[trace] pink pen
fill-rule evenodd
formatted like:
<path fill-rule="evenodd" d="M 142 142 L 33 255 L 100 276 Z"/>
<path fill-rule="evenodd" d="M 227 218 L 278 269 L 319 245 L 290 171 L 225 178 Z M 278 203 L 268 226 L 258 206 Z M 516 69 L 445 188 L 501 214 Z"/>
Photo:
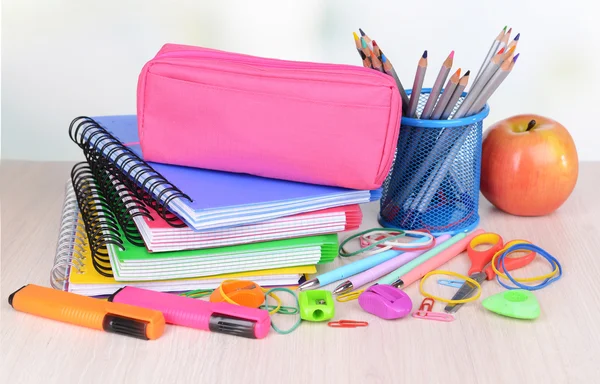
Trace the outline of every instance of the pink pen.
<path fill-rule="evenodd" d="M 372 268 L 351 277 L 346 281 L 337 286 L 333 291 L 334 294 L 341 294 L 356 289 L 361 286 L 373 281 L 394 271 L 405 264 L 416 258 L 428 250 L 417 250 L 403 253 Z M 444 234 L 435 239 L 434 247 L 450 239 L 451 235 L 447 234 Z"/>
<path fill-rule="evenodd" d="M 108 301 L 123 303 L 145 308 L 157 310 L 163 313 L 166 323 L 237 336 L 260 339 L 266 337 L 269 331 L 271 324 L 268 311 L 260 309 L 240 306 L 224 302 L 214 303 L 182 296 L 127 286 L 117 291 L 109 297 Z"/>
<path fill-rule="evenodd" d="M 485 232 L 483 229 L 478 229 L 466 235 L 466 237 L 452 245 L 435 256 L 416 267 L 400 277 L 390 285 L 400 288 L 403 288 L 417 281 L 429 272 L 436 269 L 460 254 L 465 251 L 470 241 L 476 236 Z"/>

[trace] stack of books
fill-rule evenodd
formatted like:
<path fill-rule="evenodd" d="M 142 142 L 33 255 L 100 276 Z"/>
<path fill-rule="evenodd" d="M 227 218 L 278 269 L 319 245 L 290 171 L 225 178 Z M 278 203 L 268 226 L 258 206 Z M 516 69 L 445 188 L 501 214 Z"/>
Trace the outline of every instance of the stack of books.
<path fill-rule="evenodd" d="M 316 265 L 333 261 L 338 254 L 338 233 L 358 228 L 363 220 L 359 204 L 379 199 L 382 191 L 355 190 L 265 178 L 249 175 L 147 162 L 143 160 L 139 142 L 136 115 L 75 118 L 69 129 L 70 138 L 83 150 L 86 161 L 75 165 L 66 184 L 60 231 L 51 281 L 54 288 L 90 296 L 110 295 L 119 288 L 128 285 L 169 292 L 178 292 L 199 289 L 213 289 L 226 279 L 249 279 L 263 286 L 289 286 L 301 284 L 308 274 L 316 273 Z"/>

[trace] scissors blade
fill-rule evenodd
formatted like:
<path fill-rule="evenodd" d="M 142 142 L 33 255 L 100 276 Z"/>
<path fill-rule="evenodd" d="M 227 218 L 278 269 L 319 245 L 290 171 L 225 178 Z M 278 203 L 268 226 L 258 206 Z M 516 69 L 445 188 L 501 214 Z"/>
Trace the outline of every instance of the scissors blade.
<path fill-rule="evenodd" d="M 460 300 L 468 298 L 472 296 L 477 289 L 476 287 L 467 281 L 466 281 L 456 293 L 452 298 L 452 300 Z M 455 313 L 465 303 L 460 303 L 458 304 L 448 304 L 444 309 L 445 312 L 450 313 Z M 478 272 L 470 276 L 471 278 L 481 284 L 486 278 L 485 272 Z"/>

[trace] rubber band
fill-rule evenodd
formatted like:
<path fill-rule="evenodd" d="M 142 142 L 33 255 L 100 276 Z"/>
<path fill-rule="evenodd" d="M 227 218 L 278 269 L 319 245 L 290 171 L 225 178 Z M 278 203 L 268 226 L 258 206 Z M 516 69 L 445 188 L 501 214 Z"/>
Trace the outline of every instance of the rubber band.
<path fill-rule="evenodd" d="M 286 292 L 290 294 L 295 298 L 296 304 L 296 313 L 299 313 L 299 301 L 297 295 L 291 290 L 287 288 L 277 287 L 278 288 L 273 288 L 266 291 L 265 296 L 265 305 L 268 309 L 270 307 L 268 301 L 268 296 L 277 297 L 272 293 L 277 291 L 282 292 Z M 274 323 L 271 318 L 271 325 L 273 329 L 276 332 L 283 335 L 288 334 L 294 331 L 301 324 L 302 320 L 300 316 L 298 316 L 298 320 L 292 327 L 287 330 L 280 330 Z"/>
<path fill-rule="evenodd" d="M 336 297 L 336 301 L 341 302 L 346 302 L 358 299 L 359 295 L 364 292 L 364 289 L 361 290 L 356 290 L 346 293 L 339 295 Z"/>
<path fill-rule="evenodd" d="M 226 280 L 221 283 L 218 288 L 219 292 L 226 302 L 236 305 L 240 305 L 240 304 L 231 299 L 223 290 L 223 286 L 226 282 L 235 281 L 237 280 Z M 274 294 L 269 293 L 273 298 L 277 304 L 274 309 L 269 311 L 269 314 L 272 315 L 276 313 L 280 310 L 282 306 L 282 302 L 280 298 Z M 266 289 L 261 287 L 257 284 L 253 282 L 249 281 L 250 284 L 260 287 L 263 293 L 267 296 Z M 266 300 L 266 297 L 263 299 Z M 267 291 L 270 292 L 271 290 Z"/>
<path fill-rule="evenodd" d="M 522 289 L 530 291 L 538 290 L 546 287 L 562 277 L 562 267 L 558 260 L 543 249 L 538 246 L 531 244 L 518 244 L 510 247 L 500 254 L 498 262 L 501 264 L 505 273 L 501 273 L 495 268 L 495 264 L 492 262 L 492 267 L 497 275 L 496 277 L 499 284 L 505 288 L 510 290 L 517 289 Z M 504 265 L 504 261 L 507 255 L 518 250 L 530 250 L 535 252 L 546 259 L 557 271 L 554 276 L 547 278 L 548 274 L 531 278 L 527 278 L 533 281 L 543 280 L 540 284 L 532 286 L 523 284 L 509 274 Z M 509 279 L 516 287 L 512 287 L 502 282 L 501 277 Z"/>
<path fill-rule="evenodd" d="M 368 252 L 368 256 L 383 252 L 391 249 L 406 250 L 418 250 L 431 248 L 434 244 L 435 239 L 431 233 L 415 231 L 403 231 L 392 228 L 374 228 L 352 235 L 344 240 L 340 245 L 338 254 L 342 257 L 349 257 L 354 256 Z M 354 252 L 347 252 L 344 248 L 348 242 L 358 238 L 362 238 L 371 244 Z M 430 241 L 414 243 L 402 243 L 393 241 L 408 236 L 413 237 L 428 238 Z M 385 232 L 389 234 L 393 232 L 393 235 L 388 235 L 379 240 L 373 240 L 367 235 L 374 232 L 379 233 Z"/>
<path fill-rule="evenodd" d="M 515 245 L 527 244 L 534 245 L 528 241 L 522 240 L 515 240 L 508 243 L 505 247 L 500 250 L 493 256 L 492 261 L 492 268 L 495 274 L 505 279 L 508 279 L 507 275 L 497 269 L 496 265 L 498 265 L 499 260 L 497 259 L 502 253 L 506 253 L 502 259 L 502 261 L 511 254 L 523 250 L 514 250 L 507 253 L 506 252 L 508 249 Z M 526 278 L 514 278 L 515 281 L 520 282 L 531 282 L 543 280 L 551 278 L 555 276 L 559 271 L 558 264 L 555 264 L 552 272 L 542 275 L 534 277 Z M 528 253 L 537 253 L 532 250 Z M 529 254 L 521 256 L 521 257 L 525 257 Z M 503 265 L 503 270 L 505 270 Z"/>
<path fill-rule="evenodd" d="M 194 290 L 181 293 L 179 296 L 183 296 L 193 298 L 201 298 L 207 296 L 209 296 L 215 290 L 211 289 L 197 289 L 199 290 Z"/>
<path fill-rule="evenodd" d="M 287 315 L 293 315 L 298 313 L 298 309 L 294 307 L 286 306 L 282 305 L 277 312 L 278 314 Z M 276 306 L 271 305 L 267 308 L 265 305 L 261 305 L 258 309 L 266 309 L 269 311 L 276 309 Z M 274 295 L 270 296 L 274 298 Z"/>
<path fill-rule="evenodd" d="M 481 285 L 475 280 L 471 278 L 452 271 L 435 270 L 428 273 L 422 278 L 420 283 L 419 290 L 422 295 L 433 299 L 437 301 L 443 302 L 449 304 L 462 304 L 472 302 L 478 299 L 481 295 Z M 434 275 L 441 275 L 452 276 L 461 279 L 477 288 L 477 293 L 469 298 L 455 300 L 447 299 L 435 296 L 425 292 L 423 287 L 425 280 L 429 277 Z"/>

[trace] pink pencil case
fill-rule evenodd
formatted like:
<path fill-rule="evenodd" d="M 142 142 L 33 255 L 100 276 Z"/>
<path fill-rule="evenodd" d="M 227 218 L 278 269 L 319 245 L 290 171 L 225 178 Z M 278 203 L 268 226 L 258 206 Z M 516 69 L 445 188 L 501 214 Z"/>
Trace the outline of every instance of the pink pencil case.
<path fill-rule="evenodd" d="M 389 171 L 394 156 L 401 120 L 401 99 L 393 78 L 381 72 L 357 66 L 290 61 L 262 58 L 191 46 L 167 44 L 144 67 L 139 77 L 137 99 L 138 129 L 144 160 L 148 161 L 247 174 L 280 179 L 357 189 L 375 189 L 381 186 Z"/>

